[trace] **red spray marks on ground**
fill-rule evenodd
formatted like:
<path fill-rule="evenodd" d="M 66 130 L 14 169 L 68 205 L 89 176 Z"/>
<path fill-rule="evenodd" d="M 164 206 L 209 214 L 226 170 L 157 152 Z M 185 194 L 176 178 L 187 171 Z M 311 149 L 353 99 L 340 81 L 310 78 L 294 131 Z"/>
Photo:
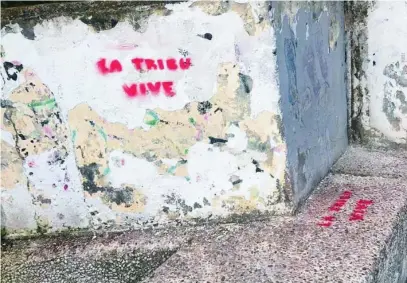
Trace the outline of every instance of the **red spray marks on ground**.
<path fill-rule="evenodd" d="M 344 191 L 335 202 L 335 203 L 330 206 L 328 210 L 332 213 L 339 212 L 346 203 L 350 198 L 352 194 L 350 191 Z M 335 221 L 335 217 L 331 215 L 326 216 L 322 217 L 322 220 L 317 223 L 318 226 L 325 227 L 330 227 L 333 223 Z"/>
<path fill-rule="evenodd" d="M 366 212 L 368 207 L 373 204 L 373 200 L 359 199 L 356 204 L 354 209 L 348 219 L 350 221 L 364 221 L 364 216 Z M 341 196 L 337 199 L 335 203 L 328 208 L 331 213 L 338 213 L 350 198 L 352 194 L 350 191 L 344 191 Z M 317 223 L 318 226 L 325 227 L 330 227 L 333 223 L 335 221 L 335 217 L 332 215 L 322 217 L 322 220 Z"/>
<path fill-rule="evenodd" d="M 372 205 L 373 203 L 373 201 L 372 200 L 368 200 L 360 199 L 356 204 L 356 205 L 352 213 L 349 218 L 349 221 L 360 221 L 364 220 L 364 214 L 366 213 L 368 206 Z"/>

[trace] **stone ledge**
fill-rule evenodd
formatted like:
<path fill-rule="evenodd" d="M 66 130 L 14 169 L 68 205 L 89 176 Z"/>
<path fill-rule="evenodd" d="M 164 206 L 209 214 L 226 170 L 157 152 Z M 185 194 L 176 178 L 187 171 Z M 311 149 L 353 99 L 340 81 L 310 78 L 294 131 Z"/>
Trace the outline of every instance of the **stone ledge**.
<path fill-rule="evenodd" d="M 357 146 L 351 146 L 347 150 L 333 167 L 332 170 L 333 173 L 346 174 L 362 176 L 377 176 L 395 178 L 407 178 L 407 151 L 399 150 L 389 150 L 369 149 Z"/>
<path fill-rule="evenodd" d="M 154 272 L 154 276 L 144 281 L 147 282 L 172 282 L 203 282 L 342 282 L 406 282 L 407 234 L 407 202 L 406 153 L 401 151 L 388 153 L 351 146 L 333 168 L 333 172 L 346 174 L 336 174 L 326 177 L 296 218 L 249 224 L 238 233 L 229 233 L 221 238 L 202 239 L 188 247 L 182 248 Z M 365 201 L 363 220 L 349 220 L 360 200 Z M 342 206 L 333 206 L 345 191 L 350 196 Z M 323 221 L 323 217 L 327 217 L 330 221 Z"/>
<path fill-rule="evenodd" d="M 179 248 L 182 241 L 187 241 L 187 236 L 172 237 L 167 231 L 154 231 L 150 230 L 108 234 L 96 236 L 91 235 L 79 237 L 67 236 L 51 237 L 32 239 L 7 241 L 2 246 L 1 282 L 53 282 L 131 282 L 138 281 L 161 264 Z"/>
<path fill-rule="evenodd" d="M 244 225 L 227 224 L 223 225 L 196 226 L 192 227 L 185 226 L 162 229 L 151 229 L 122 232 L 110 232 L 93 234 L 86 232 L 74 235 L 44 236 L 43 238 L 19 239 L 8 240 L 2 243 L 1 276 L 1 282 L 8 283 L 31 282 L 29 283 L 60 282 L 101 282 L 117 283 L 130 282 L 139 282 L 183 246 L 188 246 L 194 239 L 218 237 L 229 231 L 236 231 L 242 229 Z"/>
<path fill-rule="evenodd" d="M 297 282 L 402 282 L 401 275 L 402 261 L 407 255 L 407 184 L 405 180 L 393 179 L 386 179 L 378 177 L 355 177 L 347 175 L 328 176 L 320 189 L 306 205 L 305 209 L 295 218 L 276 221 L 255 223 L 247 225 L 237 233 L 231 232 L 220 238 L 200 239 L 188 247 L 182 248 L 155 271 L 153 276 L 143 282 Z M 348 221 L 358 199 L 372 200 L 373 204 L 367 208 L 363 221 Z M 331 213 L 328 208 L 339 198 L 343 191 L 349 191 L 353 194 L 339 212 Z M 330 227 L 317 226 L 324 216 L 334 216 L 335 218 Z"/>
<path fill-rule="evenodd" d="M 213 226 L 185 227 L 161 230 L 136 231 L 93 237 L 50 238 L 14 241 L 2 251 L 2 282 L 196 282 L 360 282 L 404 283 L 407 278 L 407 180 L 402 170 L 405 155 L 402 151 L 397 154 L 373 153 L 376 158 L 371 159 L 367 150 L 351 147 L 334 167 L 333 174 L 326 177 L 298 214 L 293 217 L 277 217 L 270 220 L 243 224 L 228 224 Z M 334 172 L 346 172 L 341 175 Z M 353 167 L 347 169 L 346 164 Z"/>

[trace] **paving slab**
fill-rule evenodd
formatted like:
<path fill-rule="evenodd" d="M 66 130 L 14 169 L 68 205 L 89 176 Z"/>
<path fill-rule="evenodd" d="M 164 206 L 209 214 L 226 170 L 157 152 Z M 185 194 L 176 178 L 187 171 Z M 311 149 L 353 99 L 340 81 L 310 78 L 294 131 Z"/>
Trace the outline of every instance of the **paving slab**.
<path fill-rule="evenodd" d="M 38 283 L 49 282 L 55 283 L 64 282 L 115 282 L 119 283 L 128 282 L 137 282 L 161 264 L 175 252 L 183 242 L 187 242 L 191 234 L 188 230 L 182 231 L 174 229 L 154 230 L 111 233 L 86 233 L 86 235 L 61 235 L 57 237 L 49 237 L 8 241 L 2 243 L 1 282 L 7 283 L 12 282 Z"/>
<path fill-rule="evenodd" d="M 390 149 L 388 150 L 362 147 L 358 146 L 350 146 L 346 151 L 334 165 L 332 168 L 332 173 L 337 173 L 354 175 L 365 176 L 377 176 L 395 178 L 407 178 L 407 151 L 401 150 L 394 150 Z"/>
<path fill-rule="evenodd" d="M 187 246 L 195 239 L 206 237 L 218 237 L 229 231 L 237 231 L 245 226 L 231 224 L 221 225 L 207 225 L 190 227 L 186 226 L 170 227 L 163 229 L 154 229 L 114 232 L 86 231 L 84 232 L 35 238 L 6 240 L 2 242 L 1 251 L 1 283 L 58 283 L 62 282 L 73 283 L 116 283 L 139 282 L 183 246 Z"/>

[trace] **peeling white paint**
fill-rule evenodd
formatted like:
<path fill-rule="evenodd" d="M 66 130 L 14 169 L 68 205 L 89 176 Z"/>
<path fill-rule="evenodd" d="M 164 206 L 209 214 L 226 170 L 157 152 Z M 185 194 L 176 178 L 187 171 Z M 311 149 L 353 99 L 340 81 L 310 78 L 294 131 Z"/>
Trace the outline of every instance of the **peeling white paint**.
<path fill-rule="evenodd" d="M 2 129 L 1 130 L 1 139 L 7 143 L 12 146 L 15 146 L 15 141 L 12 134 L 9 132 Z"/>
<path fill-rule="evenodd" d="M 178 160 L 176 159 L 161 159 L 162 162 L 167 165 L 171 166 L 175 166 L 177 164 Z"/>
<path fill-rule="evenodd" d="M 125 184 L 132 185 L 148 198 L 143 211 L 136 216 L 141 219 L 160 215 L 164 206 L 173 207 L 165 201 L 173 194 L 180 200 L 184 200 L 186 205 L 192 206 L 197 202 L 203 207 L 187 213 L 189 217 L 198 217 L 208 215 L 209 211 L 214 215 L 223 215 L 228 212 L 226 208 L 216 207 L 205 207 L 202 202 L 204 198 L 211 201 L 215 196 L 220 196 L 226 199 L 232 196 L 238 196 L 248 199 L 252 196 L 251 188 L 256 188 L 259 197 L 266 198 L 275 192 L 276 182 L 268 173 L 260 172 L 253 174 L 257 168 L 252 162 L 253 158 L 261 162 L 267 159 L 265 154 L 251 151 L 237 156 L 227 152 L 223 152 L 219 147 L 203 143 L 197 143 L 189 149 L 187 167 L 190 180 L 188 181 L 183 177 L 164 175 L 159 175 L 158 171 L 153 164 L 146 161 L 118 151 L 111 152 L 110 160 L 117 158 L 125 161 L 123 166 L 109 165 L 112 171 L 109 175 L 109 181 L 112 186 L 119 187 Z M 238 190 L 232 191 L 233 186 L 230 179 L 233 174 L 243 180 Z M 258 203 L 260 209 L 262 207 L 262 203 Z"/>
<path fill-rule="evenodd" d="M 55 150 L 50 150 L 37 155 L 32 155 L 27 157 L 24 163 L 24 170 L 30 184 L 30 192 L 34 202 L 38 202 L 35 208 L 36 217 L 45 218 L 52 231 L 66 227 L 88 227 L 87 211 L 84 200 L 82 188 L 79 176 L 68 173 L 71 172 L 76 172 L 76 166 L 74 156 L 71 154 L 66 157 L 63 165 L 59 164 L 58 158 Z M 51 201 L 41 204 L 40 199 L 48 199 Z"/>
<path fill-rule="evenodd" d="M 368 87 L 370 100 L 369 105 L 370 121 L 365 118 L 364 123 L 365 128 L 373 128 L 384 134 L 386 138 L 395 142 L 407 143 L 407 115 L 399 112 L 400 106 L 400 102 L 396 97 L 396 90 L 402 91 L 407 97 L 407 88 L 400 85 L 393 79 L 384 75 L 384 69 L 389 65 L 399 62 L 400 66 L 399 69 L 403 69 L 407 70 L 407 62 L 401 62 L 403 53 L 405 54 L 407 50 L 407 38 L 406 34 L 407 18 L 407 3 L 404 1 L 380 2 L 375 3 L 373 10 L 368 14 L 368 42 L 369 58 L 370 62 L 367 69 Z M 401 130 L 396 130 L 390 123 L 383 109 L 383 99 L 386 91 L 389 95 L 390 102 L 395 104 L 395 116 L 401 119 Z M 406 72 L 403 77 L 407 80 Z"/>
<path fill-rule="evenodd" d="M 97 229 L 103 228 L 103 226 L 109 226 L 113 225 L 116 221 L 116 215 L 107 205 L 103 203 L 101 199 L 97 198 L 88 198 L 86 201 L 88 208 L 89 213 L 93 214 L 97 217 L 92 217 L 91 220 L 92 228 Z"/>
<path fill-rule="evenodd" d="M 223 152 L 217 147 L 203 143 L 197 143 L 190 148 L 188 155 L 188 172 L 192 182 L 195 183 L 207 183 L 214 186 L 214 191 L 227 190 L 231 188 L 231 184 L 228 180 L 231 174 L 238 170 L 237 167 L 237 157 L 227 152 Z"/>
<path fill-rule="evenodd" d="M 2 99 L 7 99 L 9 94 L 20 85 L 24 83 L 26 81 L 25 80 L 24 76 L 18 76 L 16 81 L 12 80 L 7 80 L 7 75 L 4 68 L 2 66 L 0 69 L 1 77 L 5 79 L 3 82 L 3 79 L 0 80 L 1 94 Z M 4 62 L 3 58 L 1 59 L 2 63 Z"/>
<path fill-rule="evenodd" d="M 261 1 L 248 1 L 247 3 L 250 5 L 253 16 L 256 24 L 260 23 L 263 18 L 262 14 L 265 14 L 265 12 L 267 9 L 264 4 L 266 4 L 265 3 Z"/>
<path fill-rule="evenodd" d="M 20 61 L 26 69 L 30 69 L 53 93 L 61 113 L 62 123 L 68 123 L 68 112 L 82 103 L 87 104 L 81 111 L 86 115 L 89 106 L 107 122 L 120 122 L 130 130 L 140 126 L 146 131 L 155 130 L 144 122 L 146 109 L 181 110 L 188 102 L 209 100 L 225 86 L 218 86 L 218 75 L 222 66 L 236 66 L 235 77 L 239 73 L 249 76 L 252 83 L 250 92 L 243 100 L 251 118 L 255 118 L 264 111 L 279 115 L 279 92 L 277 80 L 274 30 L 262 22 L 253 37 L 249 35 L 245 27 L 247 23 L 235 12 L 231 11 L 215 16 L 208 15 L 198 8 L 190 8 L 190 2 L 165 5 L 173 12 L 168 16 L 153 14 L 142 24 L 143 30 L 135 31 L 130 22 L 119 22 L 113 29 L 97 32 L 80 21 L 64 17 L 48 20 L 34 27 L 35 40 L 28 40 L 20 33 L 6 33 L 2 29 L 2 45 L 5 50 L 5 61 Z M 238 209 L 225 206 L 224 202 L 232 202 L 237 199 L 245 204 L 250 203 L 252 209 L 267 209 L 266 200 L 274 197 L 278 191 L 275 179 L 265 172 L 257 172 L 253 159 L 259 162 L 269 161 L 266 153 L 247 149 L 249 135 L 238 126 L 240 121 L 213 122 L 221 124 L 220 129 L 204 129 L 227 137 L 227 143 L 208 144 L 206 140 L 187 147 L 180 158 L 159 158 L 162 163 L 179 171 L 173 174 L 163 174 L 162 164 L 135 157 L 121 136 L 116 140 L 105 134 L 101 143 L 95 142 L 100 148 L 100 152 L 89 154 L 91 160 L 81 160 L 84 164 L 81 170 L 99 160 L 108 167 L 98 180 L 88 180 L 79 174 L 73 153 L 77 149 L 68 143 L 68 155 L 62 163 L 55 157 L 57 150 L 49 150 L 40 154 L 27 156 L 23 166 L 30 185 L 24 197 L 31 200 L 29 209 L 35 225 L 30 222 L 22 226 L 48 225 L 53 230 L 69 227 L 87 227 L 98 228 L 123 222 L 134 224 L 147 220 L 162 224 L 170 218 L 163 211 L 164 207 L 179 214 L 176 219 L 191 217 L 225 216 Z M 149 81 L 174 81 L 176 94 L 173 98 L 162 95 L 128 99 L 122 89 L 122 85 Z M 159 59 L 172 57 L 178 59 L 184 56 L 191 57 L 192 68 L 173 72 L 168 70 L 137 72 L 130 60 L 135 57 Z M 106 193 L 98 186 L 104 186 L 115 193 L 126 187 L 130 187 L 146 201 L 140 201 L 141 211 L 130 211 L 123 205 L 106 201 Z M 119 59 L 124 71 L 103 76 L 97 71 L 96 64 L 99 58 Z M 268 11 L 261 3 L 251 3 L 248 9 L 258 24 Z M 17 82 L 7 82 L 4 97 L 9 97 L 10 92 L 24 81 L 24 74 L 19 74 Z M 234 92 L 239 85 L 236 78 L 231 78 L 226 87 L 225 95 L 238 95 Z M 82 184 L 87 181 L 97 182 L 98 191 L 83 191 Z M 13 199 L 14 208 L 5 207 L 14 217 L 25 200 L 20 203 Z M 109 125 L 110 130 L 115 130 L 125 136 L 126 128 L 121 125 Z M 87 131 L 87 125 L 77 129 L 72 129 L 72 139 L 79 138 L 79 131 Z M 14 146 L 13 137 L 2 130 L 2 139 Z M 283 157 L 279 173 L 284 172 L 285 162 Z M 195 207 L 187 214 L 182 212 L 186 207 Z M 281 146 L 281 142 L 272 141 L 272 147 Z M 203 37 L 207 32 L 213 36 L 210 40 Z M 225 118 L 217 113 L 212 119 Z M 220 97 L 219 101 L 227 100 L 231 97 Z M 266 135 L 280 134 L 272 131 Z M 182 158 L 187 163 L 179 165 Z M 184 127 L 186 134 L 191 129 Z M 251 119 L 245 116 L 245 122 Z M 157 133 L 157 140 L 162 137 Z M 236 179 L 241 182 L 231 183 Z"/>
<path fill-rule="evenodd" d="M 256 78 L 252 93 L 251 105 L 252 115 L 256 116 L 262 111 L 278 111 L 278 95 L 269 95 L 278 92 L 275 71 L 275 59 L 271 52 L 275 47 L 273 31 L 270 27 L 258 36 L 249 36 L 245 30 L 243 20 L 234 12 L 228 12 L 218 16 L 209 16 L 197 8 L 189 8 L 186 3 L 173 5 L 173 13 L 165 17 L 153 15 L 148 19 L 146 32 L 136 32 L 128 22 L 120 22 L 113 29 L 96 33 L 89 27 L 80 21 L 61 17 L 35 25 L 36 40 L 28 40 L 21 34 L 6 34 L 2 39 L 7 61 L 18 60 L 25 66 L 30 66 L 43 82 L 52 89 L 65 117 L 70 109 L 85 101 L 108 121 L 124 123 L 130 128 L 143 126 L 143 117 L 146 109 L 160 108 L 166 110 L 182 109 L 187 102 L 207 100 L 213 96 L 216 88 L 217 72 L 220 63 L 231 62 L 242 62 L 249 70 L 247 74 Z M 189 70 L 172 72 L 167 70 L 140 73 L 134 69 L 130 59 L 135 57 L 150 58 L 181 58 L 180 49 L 187 50 L 193 65 Z M 143 99 L 128 99 L 121 88 L 124 83 L 148 82 L 146 81 L 175 81 L 176 96 L 170 98 L 160 95 L 156 97 L 148 96 Z M 96 63 L 99 58 L 117 59 L 123 64 L 123 72 L 102 76 L 97 72 Z M 114 50 L 109 46 L 124 44 L 138 45 L 132 50 Z M 237 59 L 233 51 L 235 43 L 239 45 L 241 57 Z M 213 36 L 211 40 L 204 39 L 201 35 L 210 32 Z"/>
<path fill-rule="evenodd" d="M 238 127 L 236 125 L 232 125 L 227 129 L 227 134 L 230 136 L 228 140 L 227 145 L 228 147 L 237 151 L 238 152 L 240 152 L 246 149 L 248 143 L 248 139 L 246 133 Z"/>
<path fill-rule="evenodd" d="M 37 224 L 35 218 L 35 207 L 32 201 L 32 196 L 24 185 L 20 183 L 16 188 L 9 190 L 2 190 L 1 195 L 2 218 L 1 220 L 3 225 L 11 232 L 17 231 L 21 229 L 28 230 L 33 230 L 37 228 Z"/>
<path fill-rule="evenodd" d="M 294 38 L 297 38 L 297 17 L 299 16 L 295 15 L 297 16 L 294 16 L 291 26 L 292 26 L 292 30 L 294 34 Z"/>
<path fill-rule="evenodd" d="M 123 153 L 119 151 L 114 151 L 110 153 L 109 160 L 109 167 L 111 172 L 108 176 L 108 180 L 112 186 L 116 187 L 120 187 L 124 184 L 132 184 L 137 187 L 142 186 L 153 183 L 156 176 L 158 176 L 158 172 L 153 164 L 143 159 L 133 157 L 132 155 Z M 115 160 L 119 160 L 121 162 L 115 162 Z"/>
<path fill-rule="evenodd" d="M 249 0 L 234 0 L 234 2 L 241 4 L 249 3 Z"/>
<path fill-rule="evenodd" d="M 309 27 L 307 22 L 306 24 L 306 40 L 308 40 L 309 34 Z"/>

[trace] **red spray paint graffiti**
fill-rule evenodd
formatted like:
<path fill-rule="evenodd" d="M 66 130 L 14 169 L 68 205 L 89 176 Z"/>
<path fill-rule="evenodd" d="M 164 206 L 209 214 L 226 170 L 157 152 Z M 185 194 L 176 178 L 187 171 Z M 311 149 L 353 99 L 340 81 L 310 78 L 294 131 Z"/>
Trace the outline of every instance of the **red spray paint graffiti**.
<path fill-rule="evenodd" d="M 339 212 L 346 203 L 350 198 L 352 194 L 350 191 L 344 191 L 339 197 L 334 204 L 329 207 L 329 211 L 333 213 L 338 212 Z M 322 217 L 322 221 L 318 222 L 317 225 L 319 226 L 326 227 L 330 227 L 333 223 L 335 219 L 335 217 L 331 215 L 327 216 Z"/>
<path fill-rule="evenodd" d="M 109 67 L 106 66 L 106 59 L 100 59 L 96 64 L 99 71 L 102 75 L 105 75 L 109 73 L 120 72 L 122 71 L 122 67 L 121 63 L 117 60 L 112 60 Z"/>
<path fill-rule="evenodd" d="M 364 220 L 364 214 L 365 214 L 368 207 L 368 206 L 373 204 L 373 202 L 372 200 L 368 200 L 360 199 L 356 204 L 355 208 L 349 218 L 349 221 L 362 220 Z"/>
<path fill-rule="evenodd" d="M 183 71 L 188 70 L 192 65 L 191 58 L 181 58 L 177 60 L 173 58 L 163 59 L 139 58 L 132 58 L 131 62 L 137 71 L 167 70 L 174 71 L 178 70 Z M 174 82 L 170 81 L 160 81 L 156 82 L 146 82 L 127 84 L 123 84 L 122 89 L 129 98 L 141 97 L 150 94 L 156 97 L 161 91 L 166 97 L 171 97 L 175 96 L 174 86 Z M 116 59 L 112 60 L 108 65 L 105 58 L 101 58 L 96 64 L 99 73 L 104 76 L 111 73 L 119 73 L 123 71 L 122 64 Z"/>
<path fill-rule="evenodd" d="M 362 199 L 358 200 L 354 209 L 348 219 L 350 221 L 360 221 L 364 220 L 364 214 L 366 213 L 368 206 L 372 205 L 374 201 L 370 200 Z M 338 213 L 350 198 L 352 194 L 350 191 L 344 191 L 341 196 L 337 199 L 335 203 L 328 208 L 331 213 Z M 322 217 L 322 220 L 317 223 L 318 226 L 325 227 L 330 227 L 333 223 L 335 221 L 335 217 L 332 215 Z"/>
<path fill-rule="evenodd" d="M 351 196 L 353 194 L 349 191 L 344 191 L 337 201 L 329 208 L 330 211 L 334 211 L 336 212 L 340 211 L 343 206 L 344 206 Z"/>
<path fill-rule="evenodd" d="M 334 223 L 332 222 L 336 219 L 335 218 L 334 216 L 324 216 L 323 218 L 322 216 L 322 221 L 318 222 L 317 225 L 320 226 L 325 227 L 329 227 Z"/>
<path fill-rule="evenodd" d="M 166 96 L 170 97 L 174 97 L 175 93 L 173 89 L 173 82 L 169 81 L 165 82 L 159 82 L 151 83 L 153 82 L 134 84 L 128 85 L 124 84 L 123 87 L 124 92 L 126 93 L 128 97 L 133 98 L 131 97 L 143 96 L 147 95 L 148 92 L 155 96 L 158 95 L 161 90 L 163 90 Z"/>
<path fill-rule="evenodd" d="M 177 61 L 177 60 L 173 58 L 165 59 L 167 60 L 161 59 L 156 59 L 158 60 L 147 58 L 135 58 L 131 60 L 136 70 L 142 70 L 144 65 L 147 70 L 162 70 L 167 69 L 173 71 L 180 69 L 181 70 L 185 70 L 189 69 L 192 64 L 191 63 L 191 59 L 189 58 L 182 58 Z"/>

